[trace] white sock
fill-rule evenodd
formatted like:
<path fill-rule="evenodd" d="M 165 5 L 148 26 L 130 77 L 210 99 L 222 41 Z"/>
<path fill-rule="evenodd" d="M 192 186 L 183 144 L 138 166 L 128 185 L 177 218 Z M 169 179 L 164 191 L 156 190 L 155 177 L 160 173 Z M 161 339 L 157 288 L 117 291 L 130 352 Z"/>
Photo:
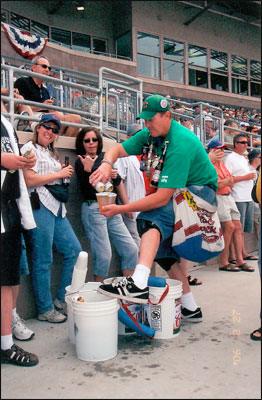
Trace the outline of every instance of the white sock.
<path fill-rule="evenodd" d="M 12 334 L 7 335 L 1 336 L 1 349 L 4 350 L 10 349 L 14 343 L 13 340 Z"/>
<path fill-rule="evenodd" d="M 141 264 L 137 264 L 135 268 L 134 274 L 132 276 L 133 279 L 135 284 L 138 288 L 142 289 L 146 287 L 148 282 L 148 278 L 150 274 L 151 270 L 150 268 Z"/>
<path fill-rule="evenodd" d="M 197 309 L 197 305 L 193 296 L 192 292 L 188 292 L 188 293 L 182 295 L 181 298 L 181 303 L 182 307 L 186 308 L 191 311 L 195 311 Z"/>

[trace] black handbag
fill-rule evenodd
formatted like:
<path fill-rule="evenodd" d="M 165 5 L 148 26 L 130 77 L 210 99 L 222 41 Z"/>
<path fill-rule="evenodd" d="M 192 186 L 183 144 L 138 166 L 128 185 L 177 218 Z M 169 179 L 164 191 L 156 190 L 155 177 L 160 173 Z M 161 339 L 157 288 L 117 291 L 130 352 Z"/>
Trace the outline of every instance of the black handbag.
<path fill-rule="evenodd" d="M 53 196 L 56 199 L 61 202 L 67 203 L 69 197 L 69 193 L 68 186 L 57 184 L 53 184 L 55 185 L 44 185 L 47 189 Z"/>

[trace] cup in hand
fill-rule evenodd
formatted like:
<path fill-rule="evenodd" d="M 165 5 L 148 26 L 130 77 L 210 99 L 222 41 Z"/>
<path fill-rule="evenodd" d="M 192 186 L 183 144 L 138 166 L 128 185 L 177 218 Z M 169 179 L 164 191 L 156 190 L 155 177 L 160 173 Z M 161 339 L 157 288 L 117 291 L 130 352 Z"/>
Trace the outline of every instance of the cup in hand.
<path fill-rule="evenodd" d="M 117 194 L 115 193 L 108 193 L 108 195 L 109 203 L 107 204 L 114 204 L 116 200 Z"/>
<path fill-rule="evenodd" d="M 100 193 L 96 193 L 97 200 L 98 202 L 100 212 L 102 208 L 105 205 L 114 204 L 116 199 L 117 194 L 115 193 L 106 192 L 102 192 Z"/>

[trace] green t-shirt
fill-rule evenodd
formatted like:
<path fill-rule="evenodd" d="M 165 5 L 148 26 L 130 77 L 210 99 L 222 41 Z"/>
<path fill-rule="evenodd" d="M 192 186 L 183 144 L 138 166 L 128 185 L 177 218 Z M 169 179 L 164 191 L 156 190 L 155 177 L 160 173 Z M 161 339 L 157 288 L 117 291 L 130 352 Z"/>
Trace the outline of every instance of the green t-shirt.
<path fill-rule="evenodd" d="M 196 135 L 186 128 L 174 120 L 172 120 L 169 132 L 165 138 L 160 137 L 156 138 L 152 138 L 148 129 L 145 128 L 129 139 L 122 143 L 125 151 L 130 155 L 137 155 L 142 154 L 143 146 L 153 142 L 155 154 L 161 155 L 165 140 L 169 141 L 163 167 L 158 186 L 160 188 L 183 188 L 192 185 L 212 185 L 217 191 L 217 173 L 206 152 L 202 144 Z"/>

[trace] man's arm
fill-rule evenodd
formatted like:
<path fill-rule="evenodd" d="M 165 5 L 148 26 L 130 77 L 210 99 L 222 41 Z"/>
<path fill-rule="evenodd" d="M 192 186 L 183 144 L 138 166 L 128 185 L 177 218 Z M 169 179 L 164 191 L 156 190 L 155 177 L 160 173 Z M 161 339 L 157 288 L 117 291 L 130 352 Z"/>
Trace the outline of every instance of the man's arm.
<path fill-rule="evenodd" d="M 102 163 L 90 176 L 90 183 L 95 187 L 97 183 L 101 181 L 104 183 L 109 179 L 113 164 L 117 159 L 117 158 L 129 156 L 129 155 L 124 149 L 121 143 L 118 144 L 112 147 L 105 153 L 104 158 Z"/>
<path fill-rule="evenodd" d="M 123 205 L 115 205 L 115 204 L 102 207 L 102 211 L 100 213 L 104 215 L 108 218 L 114 215 L 118 214 L 131 212 L 138 211 L 146 211 L 150 210 L 166 205 L 170 199 L 173 195 L 176 189 L 174 188 L 159 188 L 156 192 L 134 202 Z"/>

